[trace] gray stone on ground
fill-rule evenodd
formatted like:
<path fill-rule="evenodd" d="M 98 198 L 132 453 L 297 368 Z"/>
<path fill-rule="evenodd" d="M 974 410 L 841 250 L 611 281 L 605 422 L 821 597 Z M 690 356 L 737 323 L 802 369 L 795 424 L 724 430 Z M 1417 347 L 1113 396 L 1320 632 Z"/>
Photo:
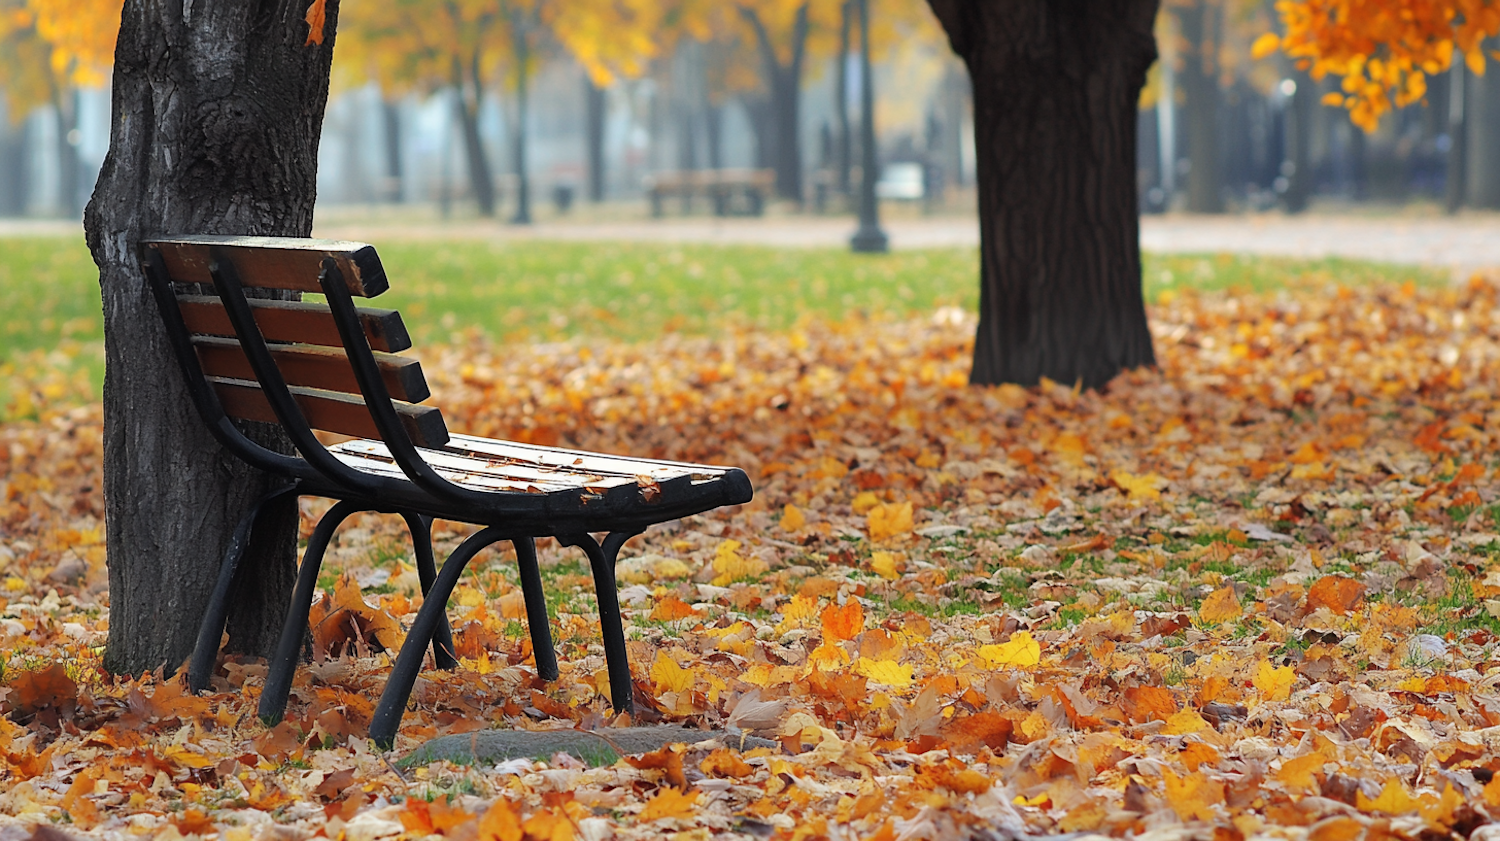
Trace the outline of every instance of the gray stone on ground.
<path fill-rule="evenodd" d="M 728 746 L 741 747 L 741 736 L 720 731 L 697 730 L 675 725 L 656 725 L 604 729 L 596 732 L 567 729 L 535 731 L 519 730 L 485 730 L 439 737 L 425 743 L 399 762 L 402 767 L 422 765 L 441 760 L 462 764 L 488 765 L 519 758 L 547 759 L 558 753 L 568 753 L 591 765 L 599 766 L 612 764 L 623 755 L 635 755 L 654 751 L 673 743 L 690 744 L 715 739 Z M 743 750 L 759 747 L 775 747 L 778 743 L 760 737 L 748 736 L 743 739 Z"/>

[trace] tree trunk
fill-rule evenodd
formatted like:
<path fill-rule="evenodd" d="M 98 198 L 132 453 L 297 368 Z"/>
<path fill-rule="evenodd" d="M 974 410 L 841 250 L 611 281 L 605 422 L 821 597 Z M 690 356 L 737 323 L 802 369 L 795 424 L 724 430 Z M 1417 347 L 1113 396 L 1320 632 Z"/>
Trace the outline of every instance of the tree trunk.
<path fill-rule="evenodd" d="M 1218 66 L 1218 27 L 1217 9 L 1206 0 L 1197 0 L 1195 4 L 1178 7 L 1177 16 L 1188 48 L 1180 77 L 1186 100 L 1184 111 L 1187 122 L 1188 157 L 1190 162 L 1187 189 L 1188 211 L 1198 213 L 1220 213 L 1224 211 L 1223 188 L 1223 171 L 1219 144 L 1221 99 Z"/>
<path fill-rule="evenodd" d="M 478 125 L 478 113 L 483 101 L 482 79 L 480 73 L 477 51 L 467 72 L 455 55 L 452 75 L 455 88 L 455 105 L 462 132 L 471 184 L 480 215 L 484 217 L 494 217 L 496 208 L 496 197 L 493 179 Z"/>
<path fill-rule="evenodd" d="M 808 5 L 805 1 L 797 10 L 791 35 L 790 57 L 784 65 L 780 62 L 769 34 L 754 9 L 741 7 L 742 13 L 755 31 L 767 78 L 774 141 L 770 150 L 770 163 L 775 170 L 777 195 L 798 202 L 802 201 L 802 167 L 800 137 L 800 87 L 809 27 Z"/>
<path fill-rule="evenodd" d="M 385 173 L 382 200 L 392 203 L 401 203 L 404 199 L 404 171 L 402 145 L 401 112 L 400 104 L 381 95 L 381 112 L 384 131 Z"/>
<path fill-rule="evenodd" d="M 607 99 L 605 89 L 595 84 L 590 76 L 585 74 L 586 126 L 586 136 L 588 171 L 588 193 L 590 201 L 597 203 L 604 201 L 605 191 L 605 127 Z"/>
<path fill-rule="evenodd" d="M 78 97 L 75 88 L 56 88 L 53 95 L 56 120 L 58 166 L 59 176 L 59 209 L 70 219 L 76 219 L 81 209 L 80 193 L 81 164 L 77 146 L 72 136 L 77 126 Z"/>
<path fill-rule="evenodd" d="M 312 226 L 317 155 L 337 18 L 337 0 L 327 2 L 327 37 L 321 46 L 303 46 L 308 34 L 302 0 L 222 0 L 186 14 L 183 6 L 126 0 L 114 66 L 111 145 L 85 216 L 87 239 L 100 274 L 105 330 L 104 440 L 106 527 L 111 607 L 105 667 L 115 673 L 136 674 L 163 666 L 173 670 L 188 656 L 231 531 L 252 503 L 280 481 L 251 469 L 218 446 L 192 407 L 139 266 L 138 243 L 146 235 L 160 232 L 306 236 Z M 262 654 L 273 649 L 290 596 L 297 537 L 296 507 L 287 503 L 263 519 L 231 599 L 229 634 L 235 651 Z M 260 440 L 289 452 L 285 439 L 262 428 L 250 432 Z"/>
<path fill-rule="evenodd" d="M 1466 171 L 1468 183 L 1468 202 L 1470 207 L 1491 209 L 1500 208 L 1500 78 L 1492 73 L 1477 75 L 1471 73 L 1468 77 L 1465 114 L 1468 133 Z M 1493 50 L 1497 45 L 1488 41 L 1485 46 Z"/>
<path fill-rule="evenodd" d="M 852 134 L 849 116 L 849 77 L 848 68 L 850 56 L 852 5 L 852 0 L 845 0 L 841 5 L 841 18 L 835 89 L 837 128 L 836 164 L 837 168 L 836 186 L 839 193 L 847 197 L 851 191 L 852 149 Z"/>
<path fill-rule="evenodd" d="M 1445 189 L 1445 210 L 1451 214 L 1455 213 L 1465 204 L 1467 177 L 1466 169 L 1467 151 L 1467 69 L 1462 61 L 1454 63 L 1448 74 L 1449 83 L 1448 124 L 1447 131 L 1450 143 L 1446 158 Z"/>
<path fill-rule="evenodd" d="M 1156 53 L 1152 27 L 1159 0 L 1119 0 L 1107 4 L 1073 0 L 1012 0 L 1002 3 L 928 0 L 972 77 L 981 232 L 981 296 L 971 382 L 1035 384 L 1042 378 L 1100 388 L 1123 369 L 1155 364 L 1141 291 L 1136 178 L 1136 120 L 1138 96 Z"/>
<path fill-rule="evenodd" d="M 520 225 L 531 224 L 533 220 L 530 212 L 529 181 L 527 171 L 528 72 L 529 44 L 526 25 L 517 19 L 513 25 L 514 41 L 514 54 L 517 65 L 515 94 L 517 99 L 514 141 L 512 146 L 514 175 L 516 180 L 517 206 L 510 223 Z"/>
<path fill-rule="evenodd" d="M 1316 102 L 1318 95 L 1314 81 L 1305 73 L 1295 72 L 1289 77 L 1296 87 L 1284 104 L 1286 155 L 1281 167 L 1281 177 L 1286 179 L 1282 199 L 1284 209 L 1291 214 L 1303 212 L 1309 206 L 1314 185 L 1311 149 L 1315 111 L 1319 107 Z"/>

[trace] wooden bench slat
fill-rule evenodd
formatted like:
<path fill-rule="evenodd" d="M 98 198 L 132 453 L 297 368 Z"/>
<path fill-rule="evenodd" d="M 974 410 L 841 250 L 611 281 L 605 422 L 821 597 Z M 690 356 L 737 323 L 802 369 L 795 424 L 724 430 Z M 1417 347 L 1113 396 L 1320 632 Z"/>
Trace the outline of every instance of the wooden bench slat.
<path fill-rule="evenodd" d="M 217 249 L 232 261 L 240 281 L 245 287 L 321 292 L 318 279 L 323 258 L 335 259 L 352 296 L 373 297 L 387 291 L 388 280 L 373 246 L 357 242 L 296 238 L 239 236 L 174 236 L 146 240 L 147 247 L 154 247 L 161 253 L 172 281 L 183 283 L 212 283 L 209 269 L 212 259 L 211 252 Z"/>
<path fill-rule="evenodd" d="M 474 489 L 524 493 L 589 493 L 593 491 L 608 491 L 619 486 L 585 485 L 556 479 L 519 477 L 487 473 L 477 469 L 458 469 L 447 464 L 430 463 L 446 479 L 462 486 Z M 405 479 L 405 475 L 394 461 L 362 454 L 341 444 L 329 449 L 337 458 L 356 469 L 376 475 Z"/>
<path fill-rule="evenodd" d="M 363 438 L 377 438 L 379 433 L 362 399 L 336 392 L 290 387 L 291 391 L 311 428 Z M 232 417 L 248 420 L 275 423 L 279 422 L 264 394 L 255 382 L 236 379 L 208 378 L 217 392 L 225 412 Z M 448 440 L 448 433 L 440 411 L 434 407 L 397 403 L 393 404 L 413 442 L 422 447 L 440 447 Z"/>
<path fill-rule="evenodd" d="M 423 452 L 422 456 L 430 464 L 443 471 L 478 476 L 498 477 L 519 482 L 550 483 L 572 488 L 609 488 L 639 485 L 635 475 L 586 471 L 581 469 L 560 469 L 533 462 L 501 462 L 444 449 Z M 384 462 L 395 463 L 383 442 L 370 440 L 355 440 L 336 445 L 338 451 Z"/>
<path fill-rule="evenodd" d="M 268 342 L 296 342 L 342 348 L 342 341 L 332 315 L 326 305 L 318 303 L 253 299 L 249 302 L 257 324 Z M 379 308 L 359 308 L 360 321 L 373 350 L 395 353 L 410 349 L 413 343 L 398 311 Z M 232 325 L 220 299 L 210 296 L 178 296 L 179 308 L 189 331 L 195 334 L 234 337 Z"/>
<path fill-rule="evenodd" d="M 646 475 L 659 479 L 685 475 L 710 478 L 721 476 L 726 472 L 725 468 L 707 465 L 660 460 L 639 459 L 622 456 L 556 448 L 456 434 L 450 437 L 447 448 L 496 459 L 508 458 L 560 468 L 583 470 L 593 473 L 611 473 L 630 476 Z"/>
<path fill-rule="evenodd" d="M 347 355 L 340 350 L 307 345 L 269 344 L 269 351 L 288 385 L 360 395 L 360 388 Z M 240 343 L 236 339 L 215 337 L 196 337 L 194 342 L 203 372 L 210 376 L 247 380 L 256 380 L 252 366 Z M 392 398 L 410 403 L 420 403 L 431 395 L 418 360 L 380 353 L 376 358 L 386 386 Z"/>

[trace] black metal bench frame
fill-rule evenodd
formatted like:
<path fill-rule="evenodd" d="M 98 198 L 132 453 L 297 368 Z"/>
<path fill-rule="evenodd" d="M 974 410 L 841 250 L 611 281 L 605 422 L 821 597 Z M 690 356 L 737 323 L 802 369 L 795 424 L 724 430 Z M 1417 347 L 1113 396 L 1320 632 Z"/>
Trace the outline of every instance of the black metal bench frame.
<path fill-rule="evenodd" d="M 370 736 L 381 748 L 390 748 L 429 644 L 439 669 L 456 667 L 445 605 L 466 566 L 483 548 L 507 539 L 515 548 L 537 672 L 546 681 L 559 676 L 533 539 L 548 535 L 587 554 L 595 587 L 614 710 L 631 711 L 633 689 L 613 569 L 623 543 L 652 525 L 752 499 L 748 477 L 739 469 L 657 462 L 664 468 L 716 470 L 712 477 L 653 484 L 639 494 L 533 493 L 476 490 L 445 479 L 424 457 L 395 407 L 370 344 L 341 262 L 360 275 L 352 288 L 372 297 L 388 285 L 373 248 L 344 249 L 339 258 L 321 258 L 317 278 L 372 421 L 401 475 L 376 475 L 343 462 L 318 440 L 259 327 L 234 258 L 249 249 L 305 249 L 322 241 L 263 238 L 189 236 L 152 238 L 142 244 L 142 263 L 194 404 L 220 443 L 248 464 L 290 480 L 253 506 L 233 532 L 203 621 L 189 670 L 190 687 L 201 691 L 212 676 L 234 578 L 258 517 L 268 504 L 287 495 L 313 495 L 337 500 L 316 526 L 308 542 L 276 654 L 271 661 L 258 712 L 267 723 L 281 719 L 304 644 L 308 617 L 322 558 L 338 524 L 357 511 L 400 514 L 411 532 L 424 602 L 393 667 L 371 723 Z M 283 455 L 253 443 L 235 424 L 201 365 L 194 338 L 179 307 L 178 288 L 193 292 L 192 282 L 173 278 L 160 249 L 167 246 L 207 249 L 209 276 L 262 392 L 300 455 Z M 482 526 L 436 568 L 431 536 L 431 521 L 439 518 Z M 591 454 L 555 449 L 548 454 L 587 456 Z"/>

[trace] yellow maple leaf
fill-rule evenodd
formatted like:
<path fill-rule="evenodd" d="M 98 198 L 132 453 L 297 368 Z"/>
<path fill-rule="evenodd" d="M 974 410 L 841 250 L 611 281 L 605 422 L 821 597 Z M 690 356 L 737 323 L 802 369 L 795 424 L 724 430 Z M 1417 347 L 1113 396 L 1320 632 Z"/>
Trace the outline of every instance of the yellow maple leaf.
<path fill-rule="evenodd" d="M 878 505 L 870 509 L 867 514 L 867 525 L 871 540 L 877 542 L 882 542 L 904 536 L 912 532 L 914 527 L 912 502 L 908 501 L 900 503 L 891 503 Z"/>
<path fill-rule="evenodd" d="M 1389 814 L 1401 814 L 1416 811 L 1422 806 L 1421 802 L 1410 794 L 1401 780 L 1392 776 L 1387 782 L 1378 797 L 1372 800 L 1361 791 L 1356 791 L 1356 806 L 1360 811 L 1367 812 L 1379 811 Z"/>
<path fill-rule="evenodd" d="M 1291 667 L 1275 667 L 1267 660 L 1263 660 L 1257 666 L 1253 681 L 1254 686 L 1260 693 L 1263 700 L 1278 701 L 1289 699 L 1291 688 L 1296 678 L 1295 670 Z"/>
<path fill-rule="evenodd" d="M 737 553 L 742 545 L 739 541 L 725 540 L 717 547 L 713 567 L 718 574 L 711 582 L 713 586 L 726 586 L 736 581 L 747 579 L 766 572 L 768 568 L 765 562 L 753 557 L 747 558 Z"/>
<path fill-rule="evenodd" d="M 1208 624 L 1216 624 L 1236 619 L 1242 615 L 1242 610 L 1232 585 L 1228 585 L 1213 592 L 1204 600 L 1199 609 L 1198 616 L 1201 621 Z"/>
<path fill-rule="evenodd" d="M 652 799 L 648 801 L 639 816 L 641 823 L 664 818 L 687 818 L 692 816 L 699 796 L 698 792 L 684 793 L 673 787 L 661 787 Z"/>
<path fill-rule="evenodd" d="M 1168 735 L 1184 735 L 1209 729 L 1211 725 L 1196 711 L 1191 709 L 1185 709 L 1167 717 L 1164 732 Z"/>
<path fill-rule="evenodd" d="M 659 692 L 682 692 L 690 690 L 694 684 L 695 676 L 692 671 L 681 667 L 667 655 L 665 651 L 659 650 L 650 671 L 650 675 Z"/>
<path fill-rule="evenodd" d="M 1168 483 L 1164 478 L 1155 473 L 1149 473 L 1137 475 L 1121 470 L 1116 470 L 1111 473 L 1110 477 L 1117 487 L 1126 492 L 1129 499 L 1160 499 L 1160 489 Z"/>
<path fill-rule="evenodd" d="M 853 669 L 854 673 L 866 677 L 874 682 L 897 688 L 905 688 L 913 683 L 913 666 L 901 664 L 892 660 L 878 660 L 861 658 Z"/>
<path fill-rule="evenodd" d="M 895 553 L 877 551 L 872 553 L 870 562 L 872 570 L 883 579 L 894 580 L 899 577 L 898 564 L 902 557 Z"/>
<path fill-rule="evenodd" d="M 1317 789 L 1319 784 L 1315 774 L 1322 771 L 1324 766 L 1329 760 L 1328 756 L 1320 752 L 1313 752 L 1302 756 L 1284 760 L 1281 767 L 1273 776 L 1276 780 L 1292 788 L 1304 791 L 1311 791 Z"/>
<path fill-rule="evenodd" d="M 1166 801 L 1182 820 L 1195 820 L 1212 821 L 1215 817 L 1213 806 L 1224 802 L 1224 785 L 1200 772 L 1192 772 L 1180 777 L 1169 767 L 1163 767 Z"/>
<path fill-rule="evenodd" d="M 784 506 L 783 513 L 779 523 L 781 529 L 790 532 L 797 532 L 802 530 L 806 524 L 805 515 L 794 505 L 789 503 Z"/>
<path fill-rule="evenodd" d="M 851 502 L 851 507 L 854 514 L 859 515 L 866 514 L 869 510 L 881 504 L 880 497 L 875 493 L 871 491 L 865 491 L 858 494 Z"/>
<path fill-rule="evenodd" d="M 844 648 L 831 640 L 826 640 L 809 654 L 808 663 L 815 668 L 825 670 L 836 669 L 850 663 L 850 656 Z"/>
<path fill-rule="evenodd" d="M 1040 643 L 1027 631 L 1019 631 L 1012 634 L 1006 643 L 985 645 L 979 648 L 978 653 L 991 667 L 1008 667 L 1029 668 L 1037 665 L 1040 661 Z"/>

